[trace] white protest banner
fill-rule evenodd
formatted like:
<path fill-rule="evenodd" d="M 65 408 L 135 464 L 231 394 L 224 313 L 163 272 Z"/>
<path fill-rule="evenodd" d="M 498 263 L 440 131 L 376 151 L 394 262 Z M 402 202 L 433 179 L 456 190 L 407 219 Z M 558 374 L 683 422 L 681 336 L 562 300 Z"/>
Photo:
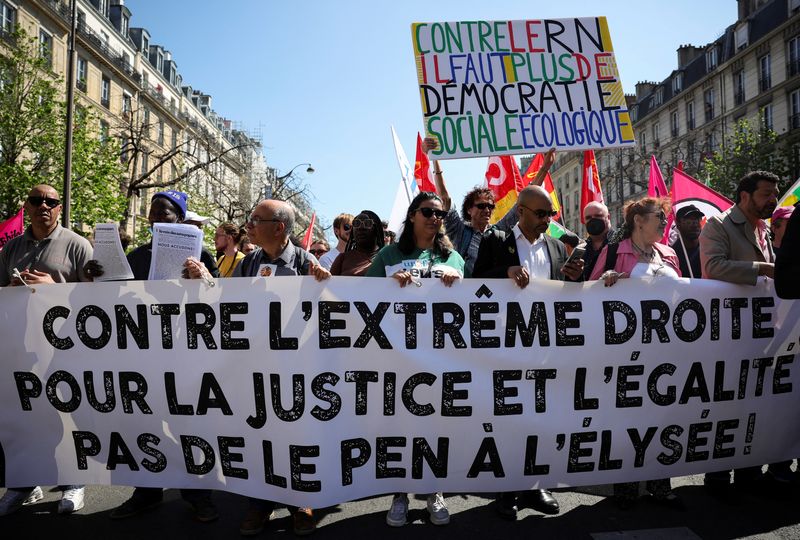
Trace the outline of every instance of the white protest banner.
<path fill-rule="evenodd" d="M 0 288 L 0 338 L 4 352 L 0 372 L 0 429 L 5 485 L 108 484 L 219 489 L 302 506 L 319 507 L 380 493 L 487 492 L 660 478 L 774 462 L 800 455 L 798 372 L 794 360 L 800 329 L 800 303 L 775 299 L 770 283 L 748 288 L 708 280 L 628 279 L 606 289 L 601 282 L 578 284 L 544 281 L 520 290 L 508 280 L 462 280 L 449 289 L 434 279 L 402 289 L 391 279 L 334 277 L 322 283 L 305 277 L 219 279 L 213 288 L 198 280 L 49 285 Z"/>
<path fill-rule="evenodd" d="M 507 21 L 475 21 L 414 23 L 411 28 L 426 135 L 438 139 L 439 147 L 431 153 L 438 159 L 544 152 L 551 148 L 571 150 L 633 146 L 634 136 L 606 18 L 601 16 L 569 19 L 538 19 Z"/>

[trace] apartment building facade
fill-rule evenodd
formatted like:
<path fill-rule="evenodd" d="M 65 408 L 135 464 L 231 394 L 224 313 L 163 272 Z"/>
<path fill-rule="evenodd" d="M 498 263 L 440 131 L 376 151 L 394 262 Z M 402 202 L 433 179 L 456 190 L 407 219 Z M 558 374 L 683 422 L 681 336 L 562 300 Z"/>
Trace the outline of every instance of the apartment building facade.
<path fill-rule="evenodd" d="M 75 71 L 76 104 L 87 107 L 100 114 L 100 136 L 119 137 L 124 161 L 130 152 L 137 152 L 136 159 L 130 162 L 129 232 L 133 233 L 137 219 L 146 217 L 151 196 L 159 187 L 137 187 L 137 179 L 147 178 L 143 185 L 152 183 L 167 184 L 174 178 L 193 170 L 179 187 L 208 201 L 219 202 L 213 217 L 218 221 L 226 219 L 224 201 L 229 200 L 246 207 L 255 204 L 269 179 L 261 142 L 240 129 L 235 129 L 233 122 L 214 111 L 211 97 L 184 81 L 176 60 L 165 46 L 155 42 L 147 29 L 132 26 L 132 13 L 123 0 L 77 0 L 76 64 Z M 54 73 L 66 80 L 71 14 L 66 0 L 0 0 L 0 23 L 4 32 L 11 32 L 18 25 L 29 35 L 38 39 L 41 53 L 47 55 Z M 297 221 L 308 221 L 304 208 Z"/>
<path fill-rule="evenodd" d="M 741 119 L 748 119 L 752 125 L 770 129 L 794 148 L 792 177 L 800 176 L 800 0 L 737 0 L 738 17 L 719 38 L 704 46 L 682 45 L 677 50 L 678 67 L 660 82 L 638 82 L 635 95 L 626 96 L 637 143 L 635 148 L 595 151 L 605 198 L 610 209 L 614 226 L 620 223 L 624 202 L 646 195 L 650 156 L 655 154 L 666 181 L 670 182 L 672 168 L 682 161 L 690 175 L 697 172 L 703 159 L 719 149 Z M 558 156 L 552 173 L 564 210 L 565 225 L 576 232 L 583 233 L 580 221 L 580 194 L 582 178 L 582 152 L 568 152 Z"/>

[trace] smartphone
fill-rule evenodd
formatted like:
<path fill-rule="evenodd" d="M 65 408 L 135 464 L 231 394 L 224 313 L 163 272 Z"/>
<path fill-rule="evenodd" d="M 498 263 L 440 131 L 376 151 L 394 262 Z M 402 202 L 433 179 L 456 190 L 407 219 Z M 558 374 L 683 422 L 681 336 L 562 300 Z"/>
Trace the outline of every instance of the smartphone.
<path fill-rule="evenodd" d="M 583 259 L 585 252 L 585 246 L 578 246 L 573 249 L 573 251 L 565 262 L 565 265 L 569 264 L 576 261 L 576 260 Z"/>

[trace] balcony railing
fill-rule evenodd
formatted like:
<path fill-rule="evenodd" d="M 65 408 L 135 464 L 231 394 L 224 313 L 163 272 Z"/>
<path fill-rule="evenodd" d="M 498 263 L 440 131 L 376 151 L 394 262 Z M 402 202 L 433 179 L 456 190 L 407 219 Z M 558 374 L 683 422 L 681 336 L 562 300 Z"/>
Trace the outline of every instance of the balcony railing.
<path fill-rule="evenodd" d="M 734 92 L 734 101 L 736 106 L 743 104 L 745 100 L 745 95 L 743 90 L 739 91 Z"/>
<path fill-rule="evenodd" d="M 76 88 L 82 91 L 82 92 L 86 92 L 87 90 L 87 85 L 86 80 L 76 80 Z"/>

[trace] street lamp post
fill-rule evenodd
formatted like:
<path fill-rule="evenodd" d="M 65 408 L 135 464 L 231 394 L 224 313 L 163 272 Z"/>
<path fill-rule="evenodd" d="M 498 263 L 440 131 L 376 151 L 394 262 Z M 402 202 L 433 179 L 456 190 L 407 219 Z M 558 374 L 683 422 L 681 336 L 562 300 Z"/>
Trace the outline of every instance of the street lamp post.
<path fill-rule="evenodd" d="M 306 173 L 309 174 L 313 174 L 315 170 L 310 163 L 301 163 L 291 168 L 288 173 L 277 177 L 273 179 L 270 183 L 275 182 L 279 182 L 286 179 L 290 177 L 295 170 L 299 167 L 306 165 L 307 166 Z M 272 186 L 266 183 L 265 182 L 263 192 L 263 198 L 268 199 L 272 197 Z"/>

